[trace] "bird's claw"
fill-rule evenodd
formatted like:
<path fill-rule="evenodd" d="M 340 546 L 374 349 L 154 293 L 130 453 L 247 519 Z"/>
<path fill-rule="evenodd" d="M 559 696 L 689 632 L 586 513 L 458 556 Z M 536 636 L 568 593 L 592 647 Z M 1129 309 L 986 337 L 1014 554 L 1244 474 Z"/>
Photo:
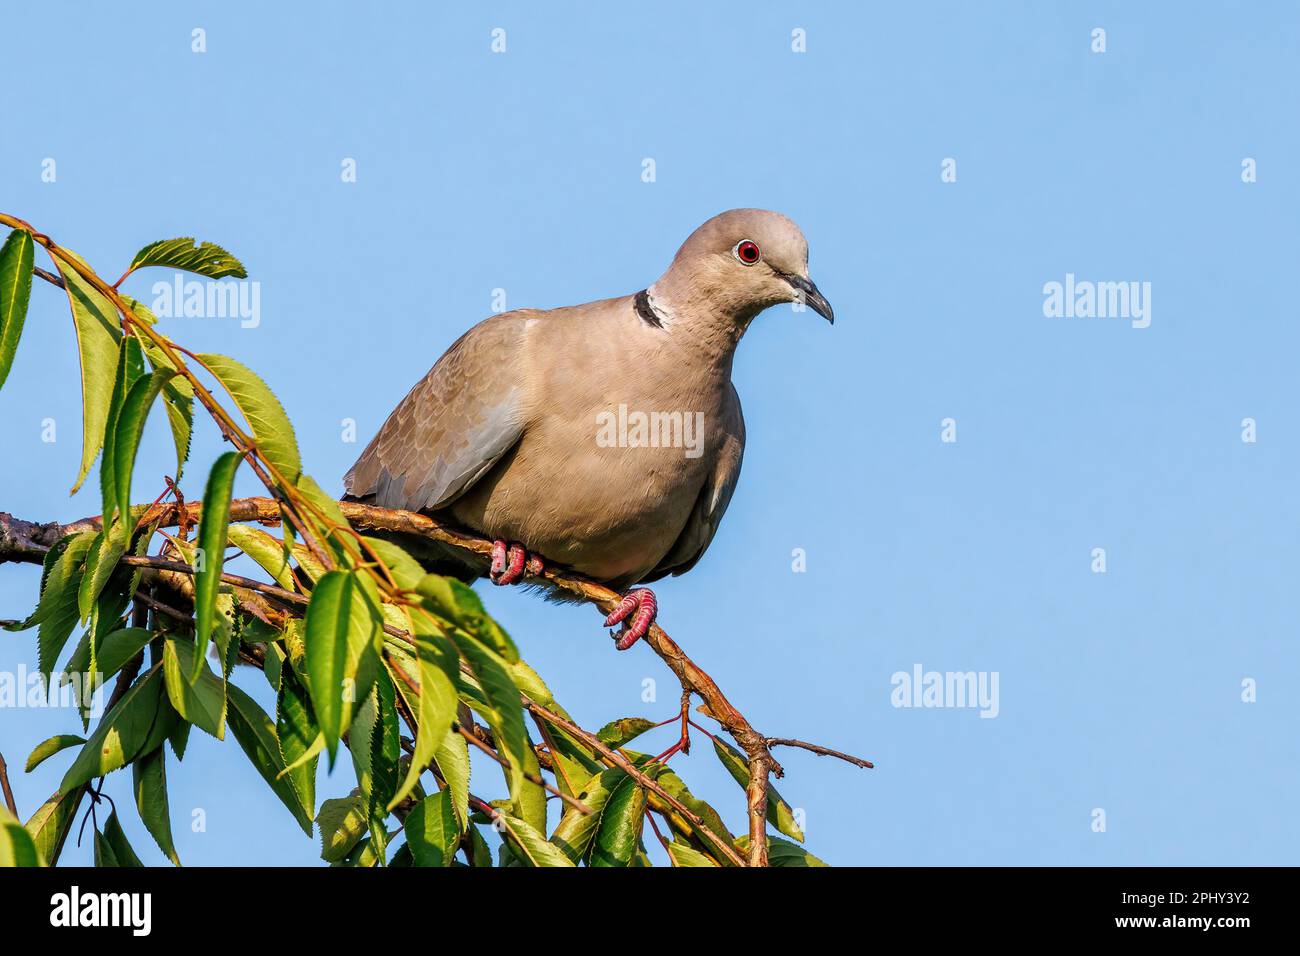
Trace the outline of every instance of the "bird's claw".
<path fill-rule="evenodd" d="M 541 574 L 544 564 L 540 556 L 526 551 L 521 544 L 497 540 L 493 543 L 489 578 L 495 585 L 509 585 L 517 582 L 526 576 L 536 576 Z"/>
<path fill-rule="evenodd" d="M 643 588 L 637 588 L 628 592 L 605 620 L 604 625 L 609 628 L 622 623 L 621 629 L 616 632 L 610 631 L 617 650 L 626 650 L 647 634 L 657 615 L 657 601 L 653 591 Z"/>

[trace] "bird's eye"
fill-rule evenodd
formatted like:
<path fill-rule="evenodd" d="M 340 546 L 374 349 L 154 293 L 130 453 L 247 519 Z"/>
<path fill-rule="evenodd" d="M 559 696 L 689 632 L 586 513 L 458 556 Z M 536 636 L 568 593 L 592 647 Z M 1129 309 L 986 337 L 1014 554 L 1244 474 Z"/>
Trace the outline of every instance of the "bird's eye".
<path fill-rule="evenodd" d="M 733 254 L 742 264 L 749 265 L 754 265 L 761 259 L 761 251 L 755 242 L 746 239 L 737 243 L 733 250 Z"/>

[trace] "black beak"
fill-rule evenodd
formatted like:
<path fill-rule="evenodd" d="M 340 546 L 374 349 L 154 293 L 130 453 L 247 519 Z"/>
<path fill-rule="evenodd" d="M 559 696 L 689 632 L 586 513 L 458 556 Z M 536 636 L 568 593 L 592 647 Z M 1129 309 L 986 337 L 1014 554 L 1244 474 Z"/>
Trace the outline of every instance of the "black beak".
<path fill-rule="evenodd" d="M 796 291 L 795 302 L 805 304 L 833 324 L 834 320 L 833 308 L 811 280 L 798 275 L 784 274 L 786 280 Z"/>

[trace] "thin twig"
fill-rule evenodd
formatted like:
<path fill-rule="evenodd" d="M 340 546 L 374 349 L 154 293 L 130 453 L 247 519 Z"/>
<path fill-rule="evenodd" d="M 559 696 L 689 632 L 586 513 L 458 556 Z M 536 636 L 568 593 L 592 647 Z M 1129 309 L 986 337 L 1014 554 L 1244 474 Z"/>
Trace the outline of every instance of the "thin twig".
<path fill-rule="evenodd" d="M 648 790 L 655 792 L 697 828 L 698 833 L 706 838 L 736 864 L 743 866 L 745 862 L 730 843 L 711 830 L 703 820 L 655 781 L 633 765 L 627 758 L 605 745 L 599 738 L 538 704 L 522 694 L 521 696 L 525 708 L 557 727 L 569 733 L 594 750 L 610 764 L 622 770 Z"/>
<path fill-rule="evenodd" d="M 799 748 L 809 751 L 818 755 L 834 757 L 859 767 L 867 769 L 873 769 L 874 765 L 871 761 L 815 744 L 795 739 L 783 738 L 767 738 L 768 746 L 785 746 Z"/>
<path fill-rule="evenodd" d="M 5 802 L 9 811 L 15 818 L 20 819 L 17 808 L 11 788 L 7 770 L 7 765 L 2 754 L 0 754 L 0 788 L 2 788 Z"/>

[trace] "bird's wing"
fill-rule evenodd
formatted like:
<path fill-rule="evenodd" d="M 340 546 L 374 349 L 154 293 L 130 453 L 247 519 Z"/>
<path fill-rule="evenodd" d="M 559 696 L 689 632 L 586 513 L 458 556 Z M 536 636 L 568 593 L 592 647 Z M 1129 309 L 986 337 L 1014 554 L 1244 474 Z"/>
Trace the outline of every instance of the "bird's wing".
<path fill-rule="evenodd" d="M 475 326 L 452 345 L 429 372 L 398 405 L 343 480 L 348 493 L 355 498 L 372 498 L 380 507 L 430 511 L 448 505 L 465 492 L 514 446 L 524 431 L 522 355 L 526 313 L 516 312 L 494 316 Z"/>
<path fill-rule="evenodd" d="M 694 567 L 709 546 L 729 504 L 740 473 L 745 440 L 745 428 L 739 399 L 733 385 L 723 417 L 724 439 L 709 479 L 702 487 L 688 521 L 673 546 L 659 564 L 644 580 L 652 582 L 669 574 L 680 575 Z"/>

